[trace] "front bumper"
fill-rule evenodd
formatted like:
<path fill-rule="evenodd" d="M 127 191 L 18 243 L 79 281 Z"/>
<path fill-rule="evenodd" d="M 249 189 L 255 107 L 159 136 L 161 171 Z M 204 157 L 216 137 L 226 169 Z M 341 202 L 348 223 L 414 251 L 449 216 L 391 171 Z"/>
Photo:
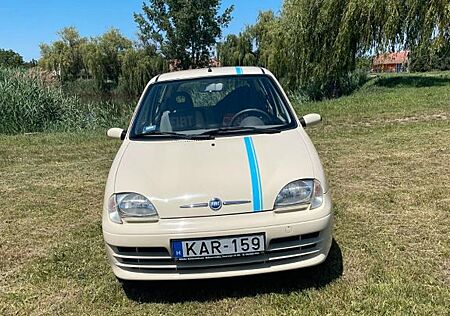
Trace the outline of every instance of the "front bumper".
<path fill-rule="evenodd" d="M 324 204 L 318 210 L 293 211 L 285 213 L 265 212 L 260 213 L 183 219 L 162 219 L 157 223 L 116 225 L 116 230 L 111 232 L 104 228 L 109 225 L 103 225 L 103 231 L 108 257 L 114 273 L 118 278 L 128 280 L 172 280 L 213 278 L 239 276 L 280 271 L 300 268 L 319 264 L 325 260 L 331 246 L 333 217 L 331 213 L 331 202 L 327 193 Z M 267 249 L 264 254 L 259 255 L 229 258 L 186 261 L 175 261 L 171 256 L 171 240 L 234 236 L 257 233 L 265 233 Z M 315 219 L 311 219 L 311 212 L 316 212 L 320 217 Z"/>

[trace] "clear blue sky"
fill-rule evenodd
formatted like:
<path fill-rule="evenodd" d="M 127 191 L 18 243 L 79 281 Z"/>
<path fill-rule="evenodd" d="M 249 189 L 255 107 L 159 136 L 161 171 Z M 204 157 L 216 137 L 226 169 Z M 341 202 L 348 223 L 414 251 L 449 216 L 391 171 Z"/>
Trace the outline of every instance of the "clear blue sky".
<path fill-rule="evenodd" d="M 143 0 L 46 0 L 42 1 L 32 0 L 0 0 L 0 48 L 13 50 L 21 54 L 25 60 L 38 59 L 40 55 L 39 44 L 44 42 L 49 43 L 57 38 L 56 32 L 66 26 L 75 26 L 83 36 L 97 36 L 112 27 L 117 27 L 124 35 L 135 40 L 137 28 L 133 18 L 133 12 L 140 12 Z M 271 9 L 277 12 L 281 9 L 282 0 L 222 0 L 222 7 L 234 4 L 233 21 L 223 34 L 236 33 L 242 30 L 245 25 L 254 24 L 259 11 Z"/>

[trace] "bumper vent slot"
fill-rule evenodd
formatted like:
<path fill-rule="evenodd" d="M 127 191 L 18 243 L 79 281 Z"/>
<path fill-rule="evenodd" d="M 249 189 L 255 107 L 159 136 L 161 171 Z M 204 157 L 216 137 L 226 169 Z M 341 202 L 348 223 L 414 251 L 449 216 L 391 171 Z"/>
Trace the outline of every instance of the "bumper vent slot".
<path fill-rule="evenodd" d="M 259 268 L 263 268 L 276 265 L 280 265 L 307 259 L 314 257 L 321 251 L 321 243 L 320 232 L 316 232 L 306 234 L 273 239 L 269 241 L 266 253 L 258 255 L 200 260 L 180 261 L 176 261 L 172 258 L 168 249 L 161 247 L 121 247 L 109 246 L 115 259 L 115 264 L 123 269 L 134 272 L 147 273 L 177 273 L 220 272 L 234 267 Z"/>

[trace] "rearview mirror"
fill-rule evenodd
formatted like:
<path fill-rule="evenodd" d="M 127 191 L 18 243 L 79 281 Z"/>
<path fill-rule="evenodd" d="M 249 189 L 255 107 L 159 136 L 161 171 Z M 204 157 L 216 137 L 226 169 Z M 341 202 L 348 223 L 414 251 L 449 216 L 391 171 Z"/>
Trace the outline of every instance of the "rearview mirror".
<path fill-rule="evenodd" d="M 124 140 L 126 135 L 126 130 L 119 128 L 112 128 L 107 131 L 107 136 L 111 138 L 119 139 Z"/>
<path fill-rule="evenodd" d="M 311 113 L 311 114 L 304 115 L 304 116 L 300 118 L 300 122 L 303 127 L 312 126 L 317 124 L 321 122 L 322 120 L 322 119 L 320 115 L 315 113 Z"/>

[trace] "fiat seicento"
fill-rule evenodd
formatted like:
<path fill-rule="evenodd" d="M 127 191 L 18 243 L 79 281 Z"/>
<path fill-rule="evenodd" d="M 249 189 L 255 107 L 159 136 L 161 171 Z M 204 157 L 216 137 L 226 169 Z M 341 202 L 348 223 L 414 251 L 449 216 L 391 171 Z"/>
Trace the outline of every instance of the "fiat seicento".
<path fill-rule="evenodd" d="M 273 75 L 266 69 L 255 67 L 223 67 L 175 72 L 159 75 L 150 81 L 139 101 L 128 130 L 113 128 L 108 131 L 108 136 L 124 140 L 112 164 L 106 184 L 102 224 L 107 253 L 114 273 L 121 280 L 170 280 L 226 277 L 273 272 L 316 265 L 326 260 L 332 241 L 332 217 L 330 192 L 319 157 L 304 128 L 322 121 L 319 114 L 308 114 L 298 119 L 284 91 Z"/>

